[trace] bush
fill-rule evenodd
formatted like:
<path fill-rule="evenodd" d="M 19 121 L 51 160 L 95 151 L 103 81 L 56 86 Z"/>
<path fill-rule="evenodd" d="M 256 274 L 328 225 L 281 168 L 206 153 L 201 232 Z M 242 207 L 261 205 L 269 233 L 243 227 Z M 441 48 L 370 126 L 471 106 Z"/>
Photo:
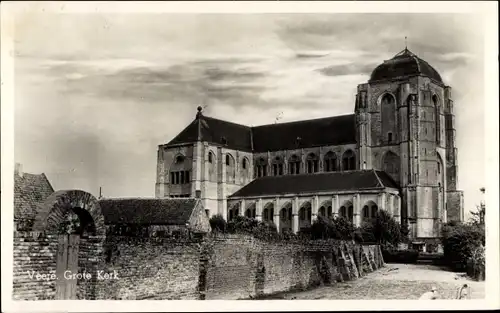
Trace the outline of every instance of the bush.
<path fill-rule="evenodd" d="M 209 221 L 212 231 L 216 232 L 220 232 L 225 233 L 227 230 L 227 224 L 225 220 L 221 214 L 217 214 L 217 215 L 212 216 Z"/>
<path fill-rule="evenodd" d="M 467 268 L 467 274 L 472 278 L 479 281 L 485 281 L 485 250 L 484 246 L 479 246 L 473 251 L 472 256 L 468 259 Z"/>
<path fill-rule="evenodd" d="M 413 264 L 417 263 L 418 258 L 419 256 L 419 252 L 415 250 L 400 250 L 384 248 L 383 247 L 382 252 L 383 258 L 386 263 L 396 263 Z"/>
<path fill-rule="evenodd" d="M 375 218 L 371 223 L 371 227 L 373 235 L 378 243 L 382 245 L 388 245 L 397 246 L 402 240 L 400 224 L 391 216 L 391 214 L 383 210 L 379 210 Z"/>
<path fill-rule="evenodd" d="M 467 262 L 472 257 L 475 250 L 479 247 L 485 245 L 485 236 L 484 227 L 479 225 L 471 224 L 453 223 L 455 224 L 448 224 L 443 227 L 442 240 L 444 259 L 447 265 L 453 269 L 459 271 L 465 271 L 467 268 Z"/>
<path fill-rule="evenodd" d="M 322 216 L 318 216 L 311 226 L 309 231 L 311 239 L 330 239 L 351 240 L 354 238 L 355 228 L 352 223 L 348 220 L 342 217 L 338 217 L 334 219 L 330 219 Z"/>
<path fill-rule="evenodd" d="M 243 216 L 236 216 L 234 219 L 230 220 L 227 224 L 228 232 L 233 233 L 241 233 L 252 234 L 254 230 L 258 225 L 258 221 L 256 219 L 250 218 Z"/>

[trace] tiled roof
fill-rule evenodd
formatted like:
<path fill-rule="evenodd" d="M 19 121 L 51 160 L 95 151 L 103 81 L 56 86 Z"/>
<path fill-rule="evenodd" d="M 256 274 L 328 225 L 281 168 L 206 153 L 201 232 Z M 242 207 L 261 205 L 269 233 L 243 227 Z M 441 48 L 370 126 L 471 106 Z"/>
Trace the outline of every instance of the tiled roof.
<path fill-rule="evenodd" d="M 251 127 L 204 116 L 200 113 L 197 118 L 166 145 L 189 143 L 199 140 L 221 145 L 238 150 L 260 152 L 285 150 L 318 146 L 347 144 L 356 142 L 356 127 L 354 114 L 299 121 L 294 122 L 273 124 Z"/>
<path fill-rule="evenodd" d="M 37 206 L 43 203 L 54 191 L 54 190 L 44 173 L 36 174 L 23 173 L 21 177 L 17 172 L 14 176 L 14 220 L 21 220 L 28 222 L 34 220 L 37 212 Z M 27 226 L 24 225 L 20 227 Z"/>
<path fill-rule="evenodd" d="M 103 199 L 99 200 L 100 207 L 106 224 L 131 224 L 154 225 L 184 225 L 188 222 L 191 215 L 199 200 L 195 199 L 155 199 L 131 198 L 129 199 Z"/>
<path fill-rule="evenodd" d="M 356 171 L 332 172 L 309 174 L 274 176 L 269 176 L 256 179 L 233 194 L 230 198 L 259 196 L 272 195 L 297 194 L 305 193 L 364 190 L 391 188 L 398 188 L 396 183 L 384 172 L 373 170 L 360 170 Z"/>
<path fill-rule="evenodd" d="M 386 61 L 374 69 L 371 75 L 370 81 L 375 81 L 419 75 L 427 76 L 441 83 L 442 83 L 442 79 L 439 73 L 430 65 L 425 61 L 418 57 L 407 49 L 406 49 L 391 59 Z"/>
<path fill-rule="evenodd" d="M 287 150 L 317 146 L 338 145 L 356 143 L 356 122 L 354 113 L 349 115 L 345 115 L 285 123 L 272 124 L 254 127 L 252 128 L 254 152 L 260 152 Z"/>

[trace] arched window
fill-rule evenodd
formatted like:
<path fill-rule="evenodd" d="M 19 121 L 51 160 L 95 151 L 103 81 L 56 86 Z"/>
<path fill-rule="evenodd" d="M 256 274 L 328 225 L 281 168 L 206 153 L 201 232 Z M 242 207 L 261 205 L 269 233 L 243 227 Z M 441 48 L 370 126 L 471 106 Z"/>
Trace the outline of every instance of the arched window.
<path fill-rule="evenodd" d="M 323 206 L 321 206 L 318 212 L 318 215 L 324 217 L 326 217 L 326 208 Z"/>
<path fill-rule="evenodd" d="M 261 177 L 267 176 L 267 161 L 263 158 L 259 158 L 256 164 L 255 170 L 256 174 L 255 176 L 258 178 Z"/>
<path fill-rule="evenodd" d="M 310 153 L 307 157 L 307 173 L 314 173 L 318 172 L 318 165 L 319 161 L 317 156 L 313 153 Z"/>
<path fill-rule="evenodd" d="M 435 139 L 437 144 L 439 145 L 441 140 L 440 121 L 440 103 L 438 98 L 437 95 L 433 95 L 432 97 L 432 101 L 434 106 L 435 114 L 435 121 L 436 137 Z"/>
<path fill-rule="evenodd" d="M 288 164 L 289 166 L 289 174 L 295 175 L 300 173 L 300 166 L 301 162 L 299 157 L 295 155 L 294 155 L 292 156 L 291 156 Z"/>
<path fill-rule="evenodd" d="M 337 156 L 334 152 L 330 151 L 325 155 L 324 160 L 324 167 L 326 172 L 338 171 L 337 170 Z"/>
<path fill-rule="evenodd" d="M 341 206 L 339 210 L 339 215 L 344 218 L 345 218 L 349 217 L 347 215 L 347 210 L 345 206 Z"/>
<path fill-rule="evenodd" d="M 272 169 L 273 175 L 276 176 L 282 175 L 284 174 L 283 169 L 283 160 L 278 156 L 273 160 Z"/>
<path fill-rule="evenodd" d="M 392 132 L 389 132 L 388 135 L 388 143 L 391 144 L 392 142 Z"/>
<path fill-rule="evenodd" d="M 374 203 L 371 207 L 371 218 L 375 218 L 377 214 L 378 210 L 378 206 L 375 204 Z"/>
<path fill-rule="evenodd" d="M 234 159 L 231 154 L 227 153 L 226 156 L 226 178 L 227 182 L 232 183 L 236 182 L 235 181 L 235 163 Z"/>
<path fill-rule="evenodd" d="M 347 213 L 348 217 L 347 215 L 348 220 L 352 223 L 354 222 L 353 207 L 352 205 L 348 207 L 348 215 Z"/>
<path fill-rule="evenodd" d="M 365 205 L 362 210 L 363 218 L 363 220 L 365 220 L 369 219 L 370 215 L 370 211 L 368 206 L 366 205 Z"/>
<path fill-rule="evenodd" d="M 242 183 L 246 183 L 249 179 L 250 174 L 249 169 L 248 167 L 249 163 L 248 159 L 245 157 L 243 157 L 241 165 L 241 167 L 240 174 L 241 172 L 240 178 Z"/>
<path fill-rule="evenodd" d="M 343 164 L 343 170 L 354 170 L 356 169 L 355 162 L 355 155 L 353 151 L 352 150 L 348 150 L 343 154 L 342 158 Z"/>
<path fill-rule="evenodd" d="M 208 180 L 212 182 L 217 182 L 218 175 L 217 168 L 217 164 L 216 160 L 215 155 L 212 151 L 209 151 L 208 154 Z"/>
<path fill-rule="evenodd" d="M 387 93 L 382 96 L 380 104 L 381 106 L 381 123 L 382 127 L 381 132 L 384 139 L 391 140 L 388 143 L 395 139 L 386 135 L 387 133 L 395 134 L 396 130 L 397 130 L 396 126 L 396 100 L 391 94 Z"/>

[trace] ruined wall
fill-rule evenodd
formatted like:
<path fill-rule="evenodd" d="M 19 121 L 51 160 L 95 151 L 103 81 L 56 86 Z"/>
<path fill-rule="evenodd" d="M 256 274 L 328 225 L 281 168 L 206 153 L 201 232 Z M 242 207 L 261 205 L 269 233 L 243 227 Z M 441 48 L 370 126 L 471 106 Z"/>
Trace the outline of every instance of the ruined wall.
<path fill-rule="evenodd" d="M 244 299 L 352 279 L 383 266 L 380 250 L 377 246 L 361 246 L 339 241 L 279 242 L 265 242 L 246 236 L 229 235 L 222 237 L 213 237 L 202 239 L 187 239 L 116 237 L 109 237 L 104 241 L 99 237 L 82 238 L 79 243 L 78 272 L 91 273 L 92 279 L 78 279 L 76 293 L 78 299 L 103 299 L 110 300 L 133 299 L 153 299 L 157 300 L 178 299 Z M 28 300 L 55 299 L 56 279 L 36 280 L 28 277 L 28 271 L 34 270 L 44 274 L 55 274 L 58 245 L 57 236 L 29 233 L 16 233 L 14 245 L 14 300 Z M 112 274 L 106 278 L 105 273 Z"/>
<path fill-rule="evenodd" d="M 208 256 L 203 266 L 206 279 L 202 293 L 206 299 L 248 299 L 275 293 L 298 289 L 303 289 L 322 284 L 326 284 L 355 279 L 384 265 L 379 248 L 375 246 L 363 246 L 342 242 L 329 241 L 291 242 L 265 242 L 248 237 L 236 236 L 232 235 L 214 239 L 208 243 L 204 254 Z"/>

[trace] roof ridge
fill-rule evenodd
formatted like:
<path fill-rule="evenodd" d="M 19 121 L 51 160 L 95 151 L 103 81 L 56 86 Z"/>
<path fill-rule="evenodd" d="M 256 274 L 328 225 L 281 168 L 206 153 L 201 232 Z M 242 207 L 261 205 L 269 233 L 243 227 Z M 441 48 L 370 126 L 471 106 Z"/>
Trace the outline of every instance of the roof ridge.
<path fill-rule="evenodd" d="M 204 118 L 215 120 L 218 121 L 223 122 L 237 126 L 243 127 L 246 128 L 251 128 L 250 126 L 242 124 L 236 123 L 221 119 L 208 116 L 203 115 L 203 119 Z"/>
<path fill-rule="evenodd" d="M 261 127 L 279 125 L 286 125 L 303 123 L 312 121 L 316 121 L 342 117 L 355 116 L 355 113 L 348 113 L 346 114 L 329 116 L 325 117 L 306 119 L 301 120 L 286 122 L 280 123 L 276 123 L 264 124 L 250 127 L 252 128 L 252 129 Z"/>

